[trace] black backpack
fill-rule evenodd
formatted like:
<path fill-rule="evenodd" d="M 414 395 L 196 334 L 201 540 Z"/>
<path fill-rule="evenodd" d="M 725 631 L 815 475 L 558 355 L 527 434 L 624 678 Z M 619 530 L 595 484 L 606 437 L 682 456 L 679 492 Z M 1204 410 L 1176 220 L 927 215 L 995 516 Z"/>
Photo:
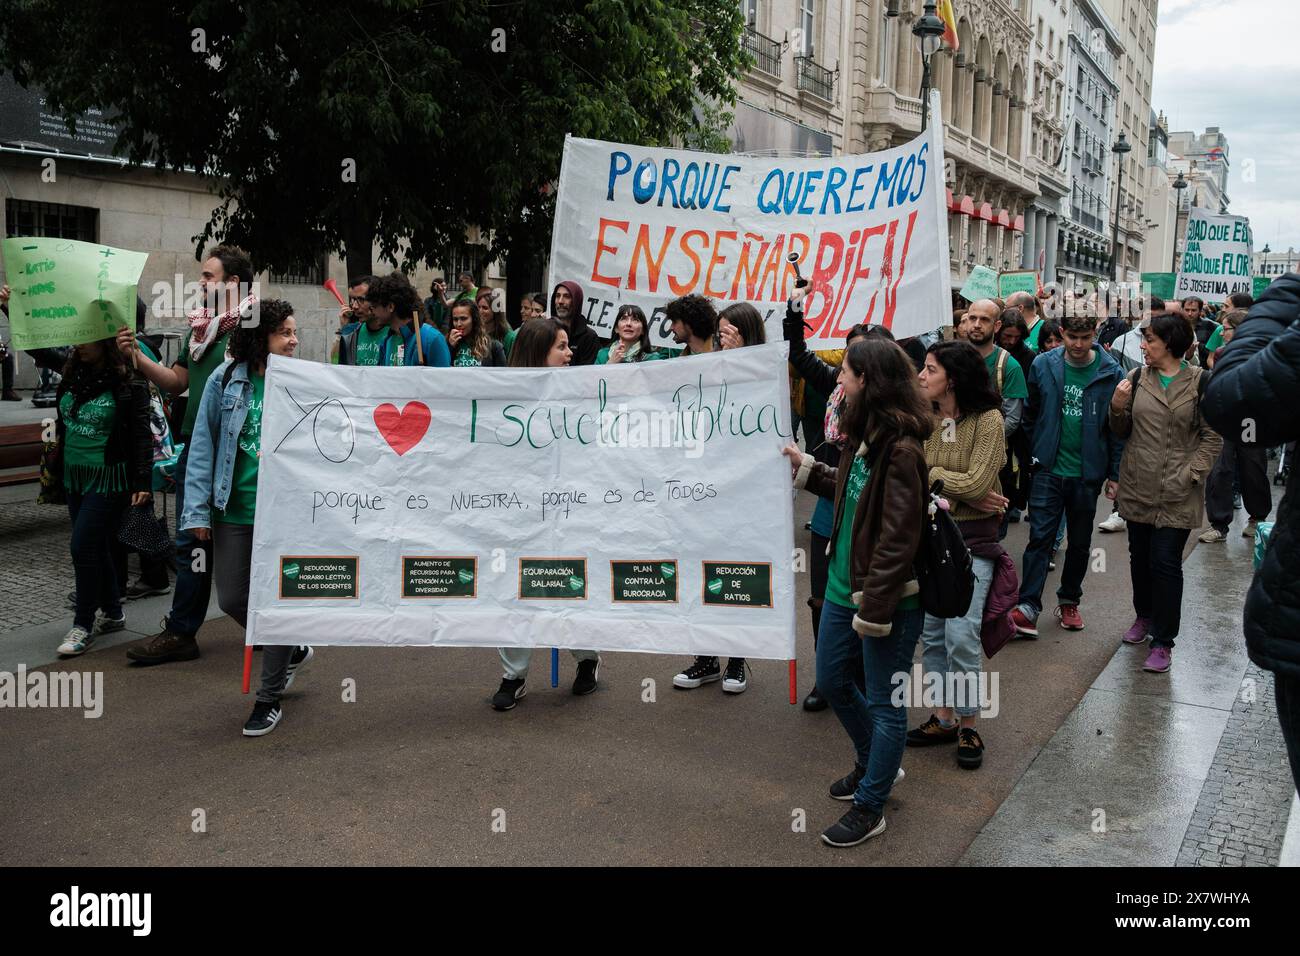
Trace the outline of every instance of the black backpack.
<path fill-rule="evenodd" d="M 920 602 L 926 613 L 934 617 L 947 619 L 963 617 L 968 611 L 973 598 L 975 582 L 972 557 L 961 532 L 948 510 L 939 507 L 937 501 L 943 487 L 943 480 L 936 480 L 931 487 L 922 524 L 922 535 L 915 562 L 915 571 L 919 586 Z"/>

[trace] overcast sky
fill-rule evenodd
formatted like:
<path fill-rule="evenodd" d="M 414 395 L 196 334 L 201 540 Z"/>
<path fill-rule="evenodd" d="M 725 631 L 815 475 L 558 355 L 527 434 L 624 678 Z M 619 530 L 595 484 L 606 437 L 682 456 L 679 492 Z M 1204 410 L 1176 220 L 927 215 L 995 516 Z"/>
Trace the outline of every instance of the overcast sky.
<path fill-rule="evenodd" d="M 1300 57 L 1296 54 L 1295 38 L 1300 35 L 1300 3 L 1259 0 L 1160 0 L 1151 107 L 1166 114 L 1170 130 L 1204 131 L 1207 126 L 1219 126 L 1228 140 L 1230 165 L 1228 187 L 1231 213 L 1250 216 L 1256 251 L 1266 243 L 1274 250 L 1300 249 L 1300 101 Z"/>

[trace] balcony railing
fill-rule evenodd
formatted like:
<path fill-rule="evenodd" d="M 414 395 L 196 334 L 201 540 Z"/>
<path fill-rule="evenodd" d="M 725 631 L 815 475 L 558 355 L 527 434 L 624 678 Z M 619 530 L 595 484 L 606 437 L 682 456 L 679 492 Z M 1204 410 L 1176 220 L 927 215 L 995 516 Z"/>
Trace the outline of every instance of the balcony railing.
<path fill-rule="evenodd" d="M 796 56 L 795 60 L 797 67 L 797 81 L 798 89 L 809 92 L 828 102 L 833 102 L 833 92 L 834 74 L 815 62 L 811 57 L 803 56 Z"/>
<path fill-rule="evenodd" d="M 754 68 L 773 77 L 780 78 L 781 43 L 758 32 L 751 27 L 746 27 L 743 39 L 743 46 L 746 52 L 750 53 L 755 59 Z"/>

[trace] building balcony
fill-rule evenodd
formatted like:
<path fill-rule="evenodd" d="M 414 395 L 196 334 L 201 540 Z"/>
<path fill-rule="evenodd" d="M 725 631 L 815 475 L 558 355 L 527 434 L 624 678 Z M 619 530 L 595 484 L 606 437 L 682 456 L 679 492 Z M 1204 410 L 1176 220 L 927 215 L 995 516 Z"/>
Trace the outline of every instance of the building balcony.
<path fill-rule="evenodd" d="M 829 103 L 834 102 L 834 73 L 815 62 L 811 57 L 803 56 L 796 56 L 795 61 L 797 69 L 797 85 L 799 90 L 807 92 Z"/>
<path fill-rule="evenodd" d="M 1013 159 L 1003 152 L 946 123 L 944 136 L 946 155 L 1027 194 L 1035 195 L 1039 192 L 1038 177 L 1027 165 L 1031 158 L 1022 163 Z M 867 91 L 864 98 L 863 122 L 869 126 L 880 124 L 892 125 L 899 130 L 900 138 L 910 138 L 920 134 L 921 104 L 919 97 L 902 96 L 890 88 L 875 88 Z"/>
<path fill-rule="evenodd" d="M 753 69 L 779 80 L 781 75 L 781 61 L 782 43 L 757 32 L 753 27 L 746 27 L 743 37 L 743 49 L 754 57 Z"/>

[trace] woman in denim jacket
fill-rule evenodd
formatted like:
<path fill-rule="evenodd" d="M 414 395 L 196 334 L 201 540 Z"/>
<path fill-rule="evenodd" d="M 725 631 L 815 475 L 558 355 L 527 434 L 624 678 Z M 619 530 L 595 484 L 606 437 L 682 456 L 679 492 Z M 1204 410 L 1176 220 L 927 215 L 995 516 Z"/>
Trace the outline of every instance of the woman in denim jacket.
<path fill-rule="evenodd" d="M 291 303 L 281 300 L 265 300 L 260 305 L 258 325 L 234 329 L 229 342 L 229 361 L 207 379 L 191 440 L 185 483 L 185 511 L 180 518 L 181 529 L 193 529 L 198 541 L 214 539 L 215 581 L 220 609 L 246 627 L 266 366 L 269 354 L 292 357 L 298 343 Z M 260 736 L 271 732 L 281 717 L 280 696 L 314 654 L 310 647 L 269 646 L 264 649 L 261 682 L 254 710 L 243 729 L 244 736 Z"/>

